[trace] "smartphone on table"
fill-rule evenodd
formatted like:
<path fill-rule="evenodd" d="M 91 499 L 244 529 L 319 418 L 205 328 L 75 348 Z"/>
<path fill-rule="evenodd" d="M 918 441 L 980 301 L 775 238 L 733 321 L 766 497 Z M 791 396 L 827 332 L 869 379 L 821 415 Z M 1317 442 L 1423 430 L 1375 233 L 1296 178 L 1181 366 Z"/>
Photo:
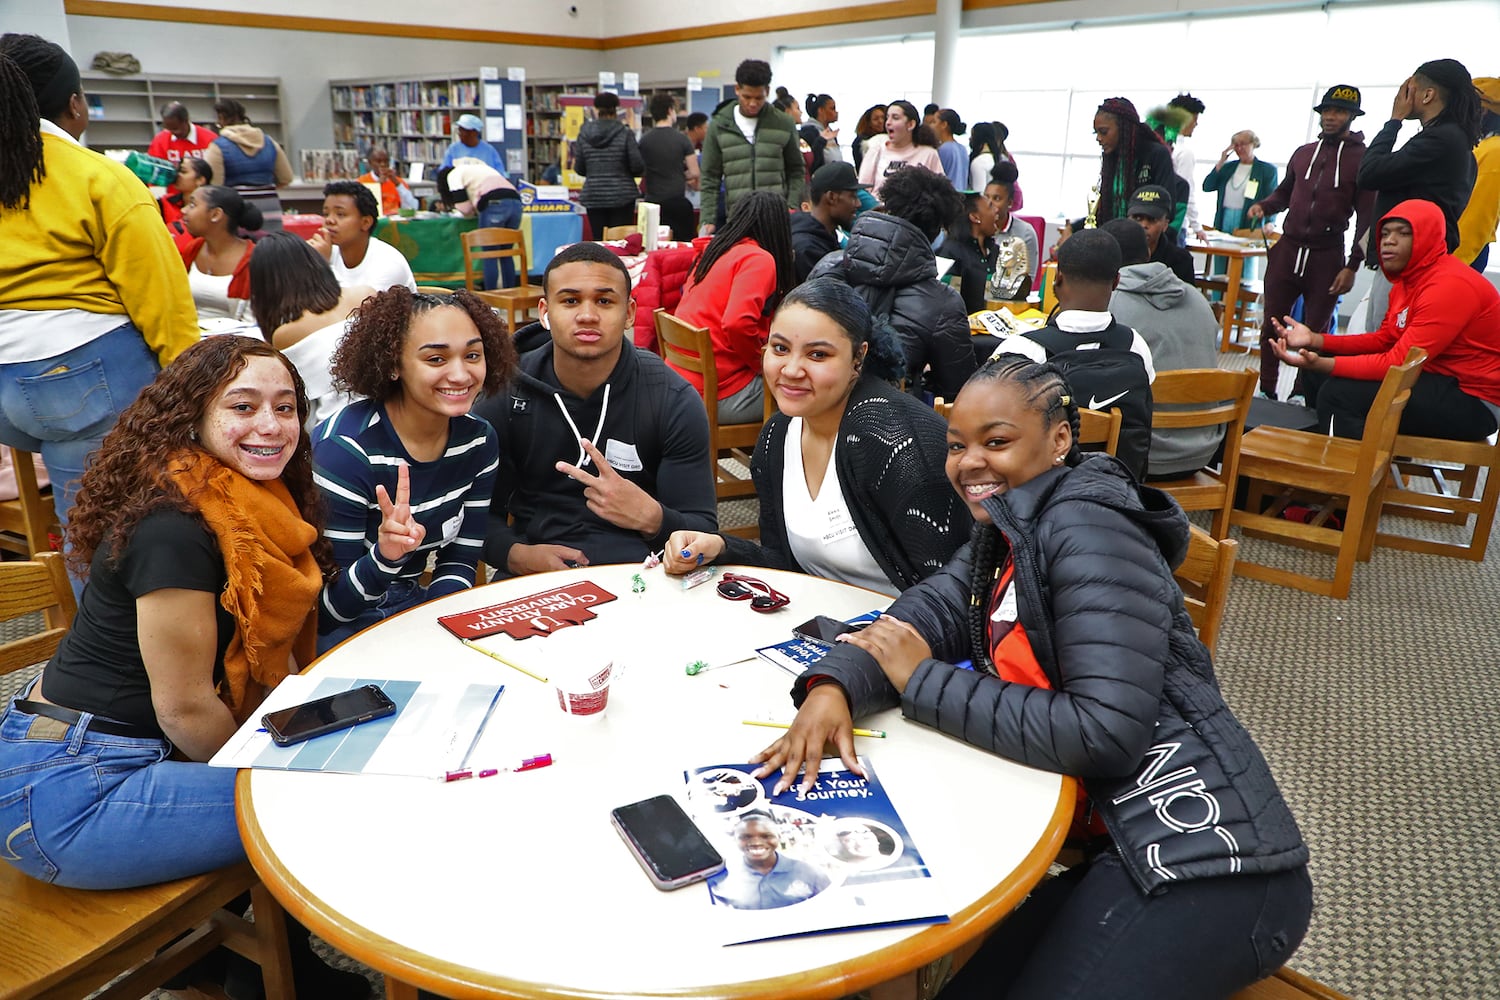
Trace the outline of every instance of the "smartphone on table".
<path fill-rule="evenodd" d="M 824 645 L 831 645 L 839 634 L 861 631 L 869 622 L 852 624 L 823 615 L 819 615 L 793 628 L 793 634 L 800 638 Z"/>
<path fill-rule="evenodd" d="M 388 716 L 396 712 L 398 706 L 376 685 L 370 684 L 263 715 L 261 722 L 277 745 L 286 746 L 350 727 L 360 723 Z"/>
<path fill-rule="evenodd" d="M 711 877 L 726 867 L 723 858 L 672 795 L 664 794 L 613 809 L 611 813 L 612 824 L 655 886 L 664 891 L 674 889 Z"/>

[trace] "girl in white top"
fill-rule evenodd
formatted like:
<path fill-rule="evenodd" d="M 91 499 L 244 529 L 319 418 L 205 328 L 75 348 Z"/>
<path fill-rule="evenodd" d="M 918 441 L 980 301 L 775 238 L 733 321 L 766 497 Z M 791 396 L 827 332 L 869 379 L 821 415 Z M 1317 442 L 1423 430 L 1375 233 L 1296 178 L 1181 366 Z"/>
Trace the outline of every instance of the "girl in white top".
<path fill-rule="evenodd" d="M 934 411 L 884 381 L 905 371 L 905 361 L 893 330 L 882 323 L 877 329 L 861 296 L 836 276 L 809 280 L 788 294 L 772 321 L 762 372 L 781 412 L 765 424 L 750 464 L 760 503 L 760 543 L 706 532 L 675 531 L 665 546 L 664 565 L 669 573 L 684 573 L 715 560 L 796 570 L 893 595 L 938 570 L 968 536 L 972 519 L 951 489 L 943 496 L 946 425 Z"/>
<path fill-rule="evenodd" d="M 200 322 L 211 319 L 247 319 L 248 263 L 255 245 L 240 236 L 241 230 L 258 230 L 263 223 L 261 212 L 254 204 L 246 201 L 233 188 L 208 185 L 197 188 L 187 195 L 182 212 L 182 225 L 193 238 L 180 247 Z"/>
<path fill-rule="evenodd" d="M 878 200 L 885 177 L 896 170 L 911 167 L 921 167 L 942 175 L 944 171 L 937 150 L 937 139 L 931 129 L 921 123 L 921 118 L 914 105 L 901 99 L 888 106 L 885 127 L 887 138 L 884 143 L 874 142 L 867 149 L 862 161 L 859 177 L 860 184 L 869 188 Z"/>
<path fill-rule="evenodd" d="M 251 303 L 266 339 L 290 360 L 304 381 L 309 403 L 308 431 L 326 419 L 354 397 L 334 390 L 330 369 L 332 355 L 344 333 L 346 322 L 358 305 L 377 291 L 369 286 L 340 287 L 328 263 L 306 241 L 291 233 L 274 231 L 260 241 L 250 266 Z"/>

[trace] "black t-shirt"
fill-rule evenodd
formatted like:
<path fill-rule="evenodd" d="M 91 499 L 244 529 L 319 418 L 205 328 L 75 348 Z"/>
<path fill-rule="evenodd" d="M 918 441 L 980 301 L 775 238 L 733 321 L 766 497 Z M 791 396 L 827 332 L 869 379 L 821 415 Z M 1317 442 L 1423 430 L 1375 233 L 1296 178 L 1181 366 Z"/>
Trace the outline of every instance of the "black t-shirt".
<path fill-rule="evenodd" d="M 219 595 L 228 580 L 217 540 L 195 517 L 173 510 L 162 510 L 145 515 L 133 532 L 122 558 L 111 566 L 107 544 L 97 549 L 75 622 L 43 673 L 43 696 L 54 704 L 159 731 L 151 698 L 151 689 L 137 640 L 137 598 L 162 589 L 199 590 Z M 235 628 L 234 619 L 215 599 L 218 638 L 214 670 L 215 683 L 223 678 L 223 656 Z"/>
<path fill-rule="evenodd" d="M 654 127 L 645 131 L 639 142 L 639 148 L 646 165 L 644 187 L 647 198 L 654 202 L 685 195 L 686 189 L 685 158 L 695 152 L 692 142 L 685 134 L 674 127 Z"/>
<path fill-rule="evenodd" d="M 1183 281 L 1192 284 L 1196 276 L 1193 257 L 1189 251 L 1176 245 L 1175 237 L 1170 229 L 1160 237 L 1156 251 L 1149 260 L 1165 264 Z"/>

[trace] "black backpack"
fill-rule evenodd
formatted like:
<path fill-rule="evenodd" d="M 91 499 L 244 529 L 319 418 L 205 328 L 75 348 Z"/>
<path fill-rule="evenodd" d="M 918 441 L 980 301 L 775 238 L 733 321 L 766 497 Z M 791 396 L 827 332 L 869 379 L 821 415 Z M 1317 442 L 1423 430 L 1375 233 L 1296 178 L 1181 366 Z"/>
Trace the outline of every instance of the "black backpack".
<path fill-rule="evenodd" d="M 1049 360 L 1064 373 L 1079 407 L 1105 411 L 1116 408 L 1122 410 L 1122 427 L 1116 455 L 1139 481 L 1145 476 L 1151 439 L 1153 399 L 1149 379 L 1143 359 L 1131 350 L 1135 335 L 1131 328 L 1112 321 L 1110 326 L 1096 333 L 1072 333 L 1063 331 L 1051 323 L 1025 336 L 1045 348 Z"/>

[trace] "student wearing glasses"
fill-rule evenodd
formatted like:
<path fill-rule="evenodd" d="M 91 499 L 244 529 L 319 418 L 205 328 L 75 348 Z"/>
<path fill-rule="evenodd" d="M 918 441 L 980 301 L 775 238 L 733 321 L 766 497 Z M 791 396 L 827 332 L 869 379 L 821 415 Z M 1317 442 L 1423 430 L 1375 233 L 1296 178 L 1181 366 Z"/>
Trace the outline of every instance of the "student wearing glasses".
<path fill-rule="evenodd" d="M 680 574 L 716 561 L 789 569 L 893 594 L 937 571 L 961 544 L 971 525 L 960 501 L 944 481 L 944 422 L 934 411 L 889 384 L 905 367 L 893 330 L 873 324 L 867 305 L 857 292 L 837 277 L 822 277 L 798 286 L 786 297 L 772 320 L 761 372 L 781 411 L 768 420 L 752 456 L 751 471 L 760 502 L 760 542 L 705 532 L 678 531 L 667 542 L 663 563 L 669 573 Z"/>

